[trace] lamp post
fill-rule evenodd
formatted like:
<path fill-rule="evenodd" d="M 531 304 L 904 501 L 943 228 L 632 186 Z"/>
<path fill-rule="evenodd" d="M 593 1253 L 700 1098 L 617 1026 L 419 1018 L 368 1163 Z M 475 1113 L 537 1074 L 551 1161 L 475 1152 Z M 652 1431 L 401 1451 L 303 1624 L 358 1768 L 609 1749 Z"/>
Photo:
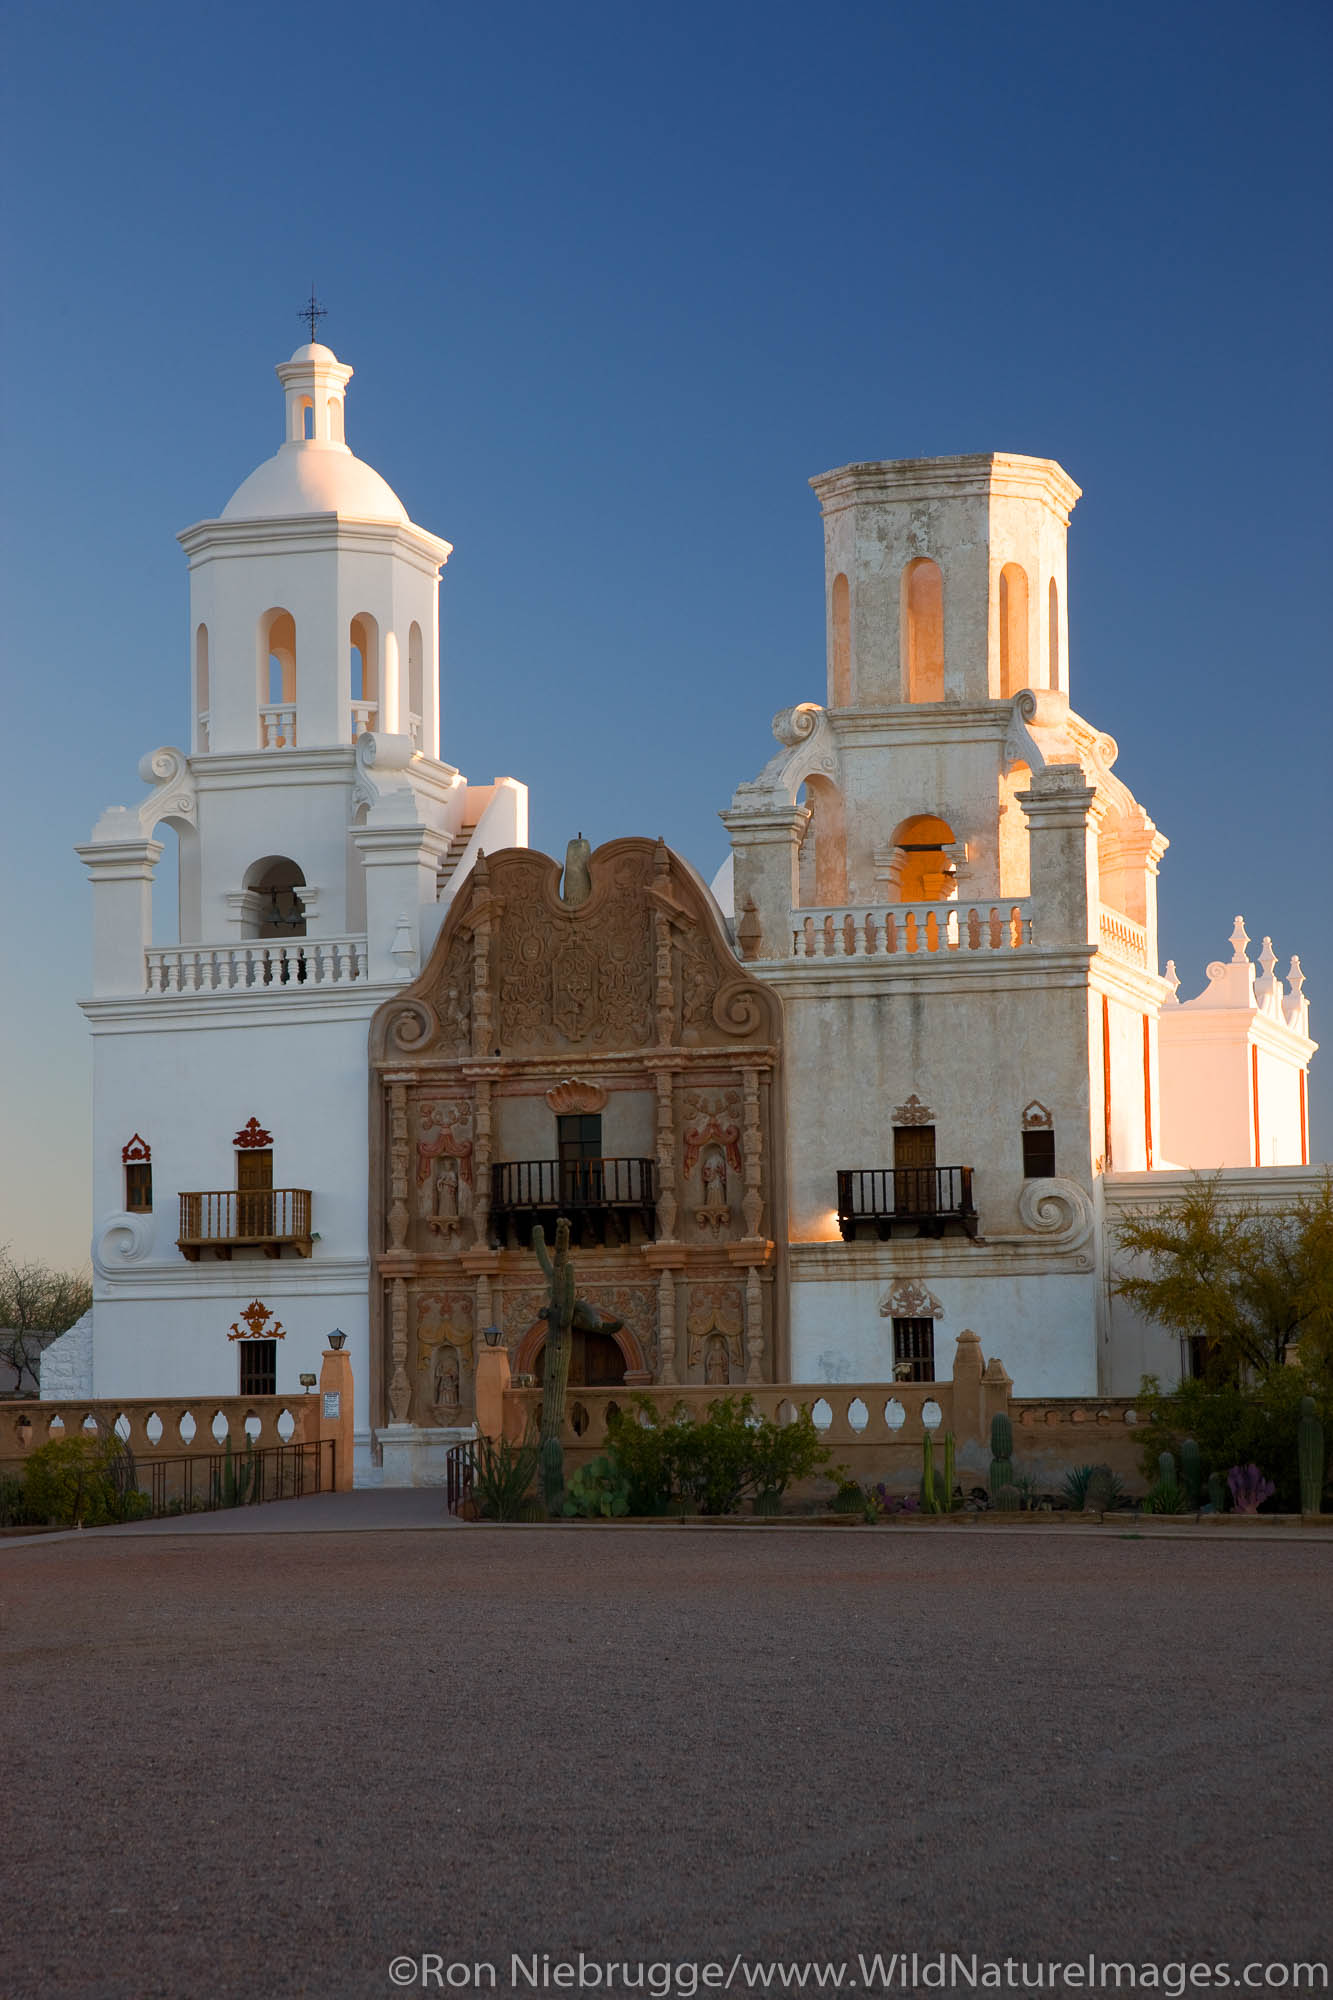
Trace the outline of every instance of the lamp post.
<path fill-rule="evenodd" d="M 344 1348 L 347 1335 L 341 1329 L 335 1328 L 328 1336 L 328 1344 L 330 1349 L 335 1352 L 340 1351 Z"/>
<path fill-rule="evenodd" d="M 503 1336 L 502 1330 L 498 1325 L 490 1324 L 482 1329 L 484 1340 L 488 1348 L 495 1348 L 502 1344 Z"/>

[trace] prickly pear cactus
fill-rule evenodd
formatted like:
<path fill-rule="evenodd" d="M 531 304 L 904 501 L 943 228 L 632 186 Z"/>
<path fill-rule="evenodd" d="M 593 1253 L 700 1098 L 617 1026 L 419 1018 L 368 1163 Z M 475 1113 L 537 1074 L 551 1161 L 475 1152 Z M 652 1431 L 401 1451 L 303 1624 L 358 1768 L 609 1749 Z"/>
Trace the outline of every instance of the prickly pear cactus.
<path fill-rule="evenodd" d="M 1298 1450 L 1301 1509 L 1303 1514 L 1318 1514 L 1321 1508 L 1325 1466 L 1325 1444 L 1323 1424 L 1318 1415 L 1314 1399 L 1308 1396 L 1301 1400 L 1298 1428 Z"/>

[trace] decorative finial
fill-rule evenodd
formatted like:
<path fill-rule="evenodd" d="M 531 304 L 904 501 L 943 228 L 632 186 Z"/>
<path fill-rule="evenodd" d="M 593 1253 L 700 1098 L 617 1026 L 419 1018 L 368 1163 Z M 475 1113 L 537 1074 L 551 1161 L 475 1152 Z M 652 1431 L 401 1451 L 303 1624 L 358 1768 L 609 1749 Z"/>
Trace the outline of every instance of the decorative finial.
<path fill-rule="evenodd" d="M 1242 963 L 1247 961 L 1247 947 L 1250 940 L 1242 916 L 1237 914 L 1230 939 L 1233 950 L 1233 963 Z"/>
<path fill-rule="evenodd" d="M 1178 993 L 1180 982 L 1174 960 L 1168 958 L 1164 976 L 1165 982 L 1171 989 L 1168 1004 L 1174 1003 L 1178 1004 Z"/>
<path fill-rule="evenodd" d="M 310 338 L 311 345 L 316 343 L 318 321 L 327 315 L 327 311 L 317 299 L 313 280 L 308 304 L 298 313 L 298 317 L 309 322 Z"/>
<path fill-rule="evenodd" d="M 1288 975 L 1288 984 L 1292 998 L 1299 1004 L 1302 997 L 1305 980 L 1299 957 L 1293 954 Z"/>
<path fill-rule="evenodd" d="M 1259 961 L 1262 967 L 1265 978 L 1271 979 L 1276 962 L 1276 955 L 1273 949 L 1271 938 L 1266 935 L 1262 941 L 1262 947 Z"/>

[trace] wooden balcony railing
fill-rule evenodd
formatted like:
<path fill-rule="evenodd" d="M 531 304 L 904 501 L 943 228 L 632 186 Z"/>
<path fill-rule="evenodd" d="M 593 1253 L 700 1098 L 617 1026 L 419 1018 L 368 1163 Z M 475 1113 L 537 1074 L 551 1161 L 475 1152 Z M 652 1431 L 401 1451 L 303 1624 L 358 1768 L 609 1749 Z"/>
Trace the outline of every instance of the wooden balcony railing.
<path fill-rule="evenodd" d="M 972 1198 L 972 1168 L 960 1166 L 837 1170 L 838 1225 L 844 1241 L 854 1240 L 859 1224 L 873 1224 L 881 1241 L 890 1237 L 893 1224 L 914 1224 L 920 1234 L 940 1234 L 947 1223 L 960 1223 L 968 1235 L 976 1234 L 977 1220 Z"/>
<path fill-rule="evenodd" d="M 622 1158 L 599 1158 L 568 1162 L 556 1160 L 501 1161 L 492 1165 L 491 1213 L 501 1234 L 511 1220 L 517 1225 L 521 1242 L 529 1238 L 532 1224 L 564 1214 L 574 1223 L 596 1227 L 610 1223 L 628 1241 L 628 1222 L 637 1215 L 647 1237 L 653 1236 L 656 1200 L 656 1162 L 650 1159 Z"/>
<path fill-rule="evenodd" d="M 186 1258 L 197 1262 L 205 1249 L 229 1259 L 235 1251 L 278 1257 L 287 1246 L 306 1258 L 312 1254 L 310 1190 L 276 1189 L 268 1190 L 181 1192 L 178 1246 Z"/>

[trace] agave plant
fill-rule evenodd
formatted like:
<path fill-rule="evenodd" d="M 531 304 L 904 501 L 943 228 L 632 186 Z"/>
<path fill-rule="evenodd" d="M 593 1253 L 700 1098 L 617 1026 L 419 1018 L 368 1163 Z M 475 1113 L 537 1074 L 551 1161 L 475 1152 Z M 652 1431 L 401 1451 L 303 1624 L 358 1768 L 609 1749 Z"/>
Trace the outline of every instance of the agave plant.
<path fill-rule="evenodd" d="M 480 1434 L 475 1441 L 473 1496 L 482 1517 L 496 1521 L 512 1521 L 524 1517 L 524 1509 L 539 1461 L 539 1444 L 530 1430 L 520 1444 L 503 1437 L 497 1441 Z"/>

